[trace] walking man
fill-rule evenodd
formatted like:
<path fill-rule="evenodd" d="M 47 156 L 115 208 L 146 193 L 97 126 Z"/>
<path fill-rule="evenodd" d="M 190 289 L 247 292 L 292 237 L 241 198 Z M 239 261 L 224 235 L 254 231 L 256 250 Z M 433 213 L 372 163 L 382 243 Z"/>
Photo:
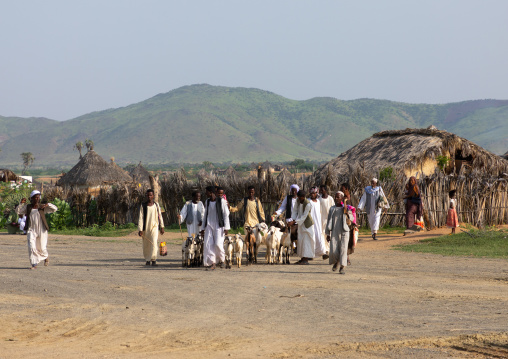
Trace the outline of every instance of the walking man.
<path fill-rule="evenodd" d="M 243 200 L 238 203 L 236 207 L 230 207 L 230 212 L 232 213 L 237 212 L 242 207 L 242 211 L 244 220 L 244 234 L 246 234 L 245 228 L 248 226 L 253 227 L 257 224 L 265 221 L 265 216 L 263 208 L 261 203 L 259 199 L 255 195 L 255 186 L 248 186 L 248 196 L 243 198 Z"/>
<path fill-rule="evenodd" d="M 201 201 L 201 193 L 195 190 L 192 194 L 192 200 L 186 202 L 178 216 L 179 222 L 180 224 L 185 221 L 187 226 L 188 236 L 193 237 L 199 233 L 202 222 L 204 211 L 204 207 Z"/>
<path fill-rule="evenodd" d="M 311 213 L 312 206 L 306 196 L 305 191 L 301 190 L 297 192 L 298 202 L 295 212 L 291 215 L 295 218 L 292 225 L 298 224 L 298 234 L 297 255 L 302 258 L 294 264 L 307 265 L 309 260 L 315 257 L 315 246 L 314 225 Z"/>
<path fill-rule="evenodd" d="M 147 265 L 157 266 L 156 262 L 158 253 L 158 236 L 160 231 L 161 235 L 164 234 L 164 224 L 159 205 L 158 203 L 154 202 L 154 192 L 151 188 L 146 191 L 147 202 L 142 203 L 139 211 L 138 228 L 138 235 L 143 239 L 143 254 Z"/>
<path fill-rule="evenodd" d="M 26 198 L 22 199 L 20 204 L 16 209 L 17 214 L 26 216 L 25 228 L 24 229 L 27 234 L 27 238 L 29 258 L 31 265 L 31 269 L 36 269 L 37 265 L 42 261 L 44 261 L 44 265 L 48 267 L 49 261 L 49 255 L 47 249 L 48 235 L 49 227 L 44 214 L 56 212 L 58 208 L 54 205 L 50 203 L 42 204 L 40 202 L 40 192 L 37 190 L 33 190 L 30 195 L 30 204 L 26 204 Z"/>
<path fill-rule="evenodd" d="M 348 225 L 348 220 L 353 222 L 353 217 L 348 214 L 347 209 L 347 200 L 344 196 L 344 192 L 338 191 L 335 195 L 335 205 L 331 207 L 328 217 L 326 229 L 327 241 L 330 241 L 329 264 L 333 265 L 332 270 L 335 271 L 340 263 L 340 267 L 339 274 L 346 274 L 344 269 L 347 265 L 347 254 L 350 232 L 349 234 L 350 229 Z M 344 206 L 342 206 L 342 202 L 344 202 Z"/>
<path fill-rule="evenodd" d="M 201 229 L 201 233 L 204 239 L 203 258 L 204 266 L 213 270 L 215 269 L 217 264 L 221 267 L 225 260 L 224 242 L 224 238 L 230 228 L 229 215 L 228 207 L 226 201 L 222 198 L 217 196 L 215 187 L 209 185 L 206 190 L 207 199 L 205 203 L 204 217 Z"/>

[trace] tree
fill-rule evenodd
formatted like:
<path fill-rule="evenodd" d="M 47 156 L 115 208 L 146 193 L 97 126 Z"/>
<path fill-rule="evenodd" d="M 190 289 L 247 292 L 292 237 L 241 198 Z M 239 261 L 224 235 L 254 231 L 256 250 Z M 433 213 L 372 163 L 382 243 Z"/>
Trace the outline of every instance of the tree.
<path fill-rule="evenodd" d="M 23 168 L 22 174 L 25 175 L 26 173 L 27 168 L 31 166 L 33 163 L 35 159 L 35 158 L 31 152 L 25 152 L 21 154 L 21 155 L 23 162 L 24 170 Z"/>
<path fill-rule="evenodd" d="M 73 150 L 78 150 L 79 154 L 79 158 L 82 159 L 82 153 L 83 143 L 80 141 L 78 141 L 74 146 Z"/>
<path fill-rule="evenodd" d="M 87 151 L 89 151 L 93 150 L 94 144 L 94 142 L 90 139 L 86 139 L 85 141 L 85 145 L 87 149 Z"/>
<path fill-rule="evenodd" d="M 203 161 L 203 163 L 202 164 L 205 169 L 212 169 L 214 167 L 212 162 L 208 161 Z"/>

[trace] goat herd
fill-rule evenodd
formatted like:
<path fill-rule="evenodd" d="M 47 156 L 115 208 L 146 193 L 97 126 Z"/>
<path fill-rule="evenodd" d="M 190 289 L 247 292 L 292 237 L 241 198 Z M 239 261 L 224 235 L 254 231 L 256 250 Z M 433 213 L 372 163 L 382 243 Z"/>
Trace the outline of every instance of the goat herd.
<path fill-rule="evenodd" d="M 239 234 L 231 235 L 227 235 L 224 240 L 225 262 L 225 267 L 230 269 L 234 263 L 240 268 L 242 263 L 243 251 L 245 247 L 246 259 L 246 265 L 257 263 L 257 256 L 260 246 L 264 244 L 267 248 L 266 253 L 266 260 L 267 264 L 290 264 L 290 255 L 296 251 L 296 241 L 291 238 L 290 230 L 286 227 L 283 221 L 273 221 L 269 226 L 264 223 L 259 223 L 252 227 L 248 226 L 245 227 L 245 237 Z M 182 244 L 182 267 L 198 267 L 203 265 L 203 237 L 199 234 L 188 237 Z"/>

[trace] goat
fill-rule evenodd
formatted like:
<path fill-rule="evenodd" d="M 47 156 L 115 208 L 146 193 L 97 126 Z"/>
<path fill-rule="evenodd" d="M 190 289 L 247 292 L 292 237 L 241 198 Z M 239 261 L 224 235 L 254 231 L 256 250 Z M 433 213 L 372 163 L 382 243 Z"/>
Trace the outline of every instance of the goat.
<path fill-rule="evenodd" d="M 231 269 L 231 265 L 233 253 L 233 241 L 232 237 L 228 236 L 226 236 L 224 241 L 225 259 L 225 263 L 226 269 Z"/>
<path fill-rule="evenodd" d="M 282 233 L 278 227 L 271 226 L 268 231 L 266 239 L 267 251 L 267 264 L 272 264 L 280 262 L 278 253 L 280 252 L 279 249 L 281 241 Z"/>
<path fill-rule="evenodd" d="M 285 232 L 282 235 L 280 243 L 279 254 L 279 258 L 283 256 L 282 261 L 283 264 L 290 264 L 290 256 L 293 245 L 292 246 L 291 234 L 289 228 L 287 228 Z"/>
<path fill-rule="evenodd" d="M 236 262 L 239 269 L 241 266 L 243 250 L 244 243 L 242 238 L 240 234 L 237 233 L 234 238 L 234 254 L 236 258 Z"/>
<path fill-rule="evenodd" d="M 196 245 L 195 239 L 194 238 L 190 236 L 182 243 L 182 267 L 190 267 L 195 255 Z"/>
<path fill-rule="evenodd" d="M 254 255 L 254 263 L 257 263 L 257 256 L 259 249 L 261 245 L 266 245 L 266 238 L 268 234 L 268 226 L 264 223 L 258 223 L 253 227 L 252 232 L 255 238 Z M 268 254 L 264 257 L 268 258 Z"/>
<path fill-rule="evenodd" d="M 254 227 L 250 227 L 249 225 L 245 226 L 245 233 L 246 231 L 244 242 L 246 252 L 247 264 L 248 265 L 253 262 L 254 253 L 254 249 L 256 244 L 256 240 L 254 235 L 253 232 Z"/>
<path fill-rule="evenodd" d="M 194 259 L 194 266 L 198 267 L 202 265 L 203 263 L 203 239 L 198 233 L 195 238 L 196 246 L 195 254 Z"/>

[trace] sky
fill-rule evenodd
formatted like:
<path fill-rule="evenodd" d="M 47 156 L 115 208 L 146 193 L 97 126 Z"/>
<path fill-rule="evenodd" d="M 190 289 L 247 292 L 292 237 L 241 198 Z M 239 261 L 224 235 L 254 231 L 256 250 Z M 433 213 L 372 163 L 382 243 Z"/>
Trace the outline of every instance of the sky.
<path fill-rule="evenodd" d="M 67 120 L 95 111 L 126 106 L 186 85 L 205 83 L 220 86 L 260 88 L 298 101 L 323 96 L 346 100 L 372 98 L 412 103 L 443 103 L 479 99 L 508 99 L 508 0 L 394 0 L 306 1 L 250 0 L 212 1 L 130 0 L 16 1 L 0 0 L 0 116 L 45 117 L 57 120 Z"/>

